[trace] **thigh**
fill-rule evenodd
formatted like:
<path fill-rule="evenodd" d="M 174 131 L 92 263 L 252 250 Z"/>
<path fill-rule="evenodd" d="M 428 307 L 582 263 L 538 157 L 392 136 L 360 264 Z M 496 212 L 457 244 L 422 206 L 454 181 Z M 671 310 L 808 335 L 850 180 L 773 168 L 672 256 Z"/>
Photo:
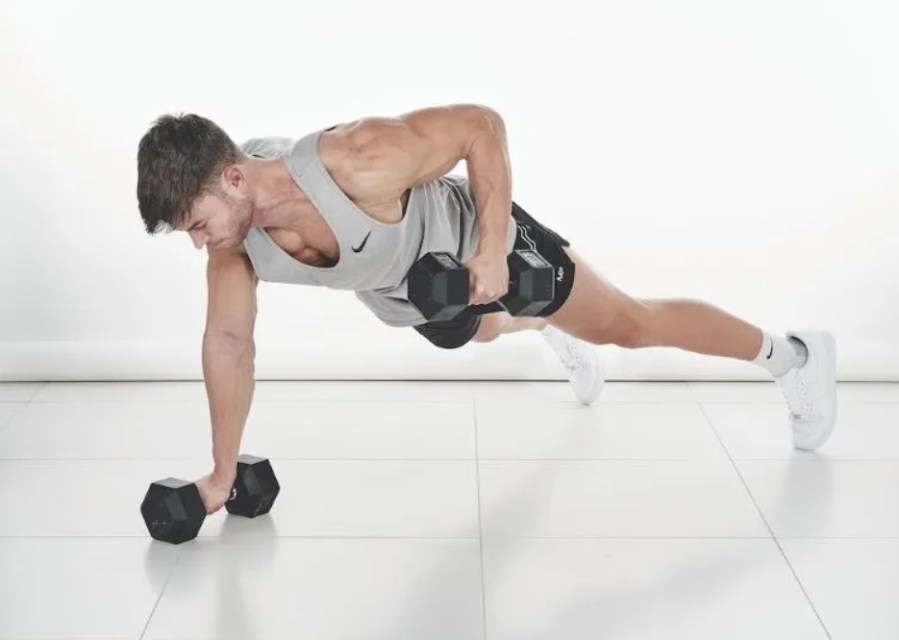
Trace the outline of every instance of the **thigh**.
<path fill-rule="evenodd" d="M 634 343 L 642 331 L 648 316 L 649 307 L 642 301 L 628 295 L 600 274 L 582 257 L 569 247 L 565 248 L 575 266 L 573 282 L 570 292 L 561 307 L 548 318 L 550 324 L 571 335 L 596 344 L 611 344 L 626 345 Z"/>

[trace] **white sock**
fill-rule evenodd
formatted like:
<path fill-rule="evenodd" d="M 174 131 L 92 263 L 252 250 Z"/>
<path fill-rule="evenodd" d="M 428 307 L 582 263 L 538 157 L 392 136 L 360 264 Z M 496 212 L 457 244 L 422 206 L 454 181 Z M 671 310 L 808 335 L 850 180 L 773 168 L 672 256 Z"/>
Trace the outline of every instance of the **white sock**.
<path fill-rule="evenodd" d="M 807 362 L 808 354 L 806 346 L 799 339 L 779 336 L 771 336 L 767 332 L 763 332 L 762 344 L 759 352 L 752 362 L 766 369 L 775 377 L 781 377 L 792 369 L 801 367 Z"/>

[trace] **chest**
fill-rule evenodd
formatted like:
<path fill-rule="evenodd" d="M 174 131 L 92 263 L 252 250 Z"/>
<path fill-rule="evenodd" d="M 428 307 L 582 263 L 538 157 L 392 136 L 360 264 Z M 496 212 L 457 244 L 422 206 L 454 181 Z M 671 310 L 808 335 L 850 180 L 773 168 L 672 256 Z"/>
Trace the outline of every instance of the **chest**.
<path fill-rule="evenodd" d="M 267 234 L 279 248 L 298 262 L 317 267 L 333 267 L 340 260 L 340 249 L 335 234 L 319 211 L 310 205 L 311 209 L 303 212 L 297 216 L 298 223 L 291 228 L 266 228 Z M 384 223 L 395 223 L 401 221 L 406 211 L 409 195 L 409 190 L 394 202 L 376 203 L 354 202 L 363 212 L 374 220 Z"/>

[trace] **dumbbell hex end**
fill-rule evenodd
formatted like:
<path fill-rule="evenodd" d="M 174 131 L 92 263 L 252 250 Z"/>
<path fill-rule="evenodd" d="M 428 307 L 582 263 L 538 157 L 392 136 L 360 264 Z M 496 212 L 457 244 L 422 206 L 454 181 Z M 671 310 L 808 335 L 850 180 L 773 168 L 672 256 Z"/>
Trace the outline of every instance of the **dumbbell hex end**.
<path fill-rule="evenodd" d="M 280 485 L 268 459 L 258 457 L 247 454 L 242 454 L 238 457 L 237 466 L 237 473 L 231 499 L 224 504 L 226 509 L 230 514 L 251 518 L 268 513 L 271 509 L 280 490 Z"/>
<path fill-rule="evenodd" d="M 424 255 L 415 262 L 408 273 L 407 287 L 409 300 L 427 320 L 444 321 L 452 319 L 467 306 L 470 286 L 468 270 L 457 261 L 451 254 L 444 252 L 432 252 Z"/>
<path fill-rule="evenodd" d="M 194 483 L 174 478 L 167 478 L 151 483 L 142 502 L 140 510 L 149 532 L 154 539 L 175 544 L 180 544 L 196 537 L 204 521 L 206 513 L 199 491 Z"/>

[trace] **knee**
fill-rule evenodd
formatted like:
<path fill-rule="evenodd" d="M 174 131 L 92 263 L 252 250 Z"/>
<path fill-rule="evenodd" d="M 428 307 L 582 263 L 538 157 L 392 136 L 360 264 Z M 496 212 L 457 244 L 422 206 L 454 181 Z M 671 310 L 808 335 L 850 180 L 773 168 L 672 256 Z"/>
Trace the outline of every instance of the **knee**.
<path fill-rule="evenodd" d="M 616 319 L 615 328 L 611 336 L 613 344 L 623 348 L 634 349 L 649 347 L 655 345 L 654 334 L 654 311 L 650 305 L 641 305 L 622 314 Z"/>

